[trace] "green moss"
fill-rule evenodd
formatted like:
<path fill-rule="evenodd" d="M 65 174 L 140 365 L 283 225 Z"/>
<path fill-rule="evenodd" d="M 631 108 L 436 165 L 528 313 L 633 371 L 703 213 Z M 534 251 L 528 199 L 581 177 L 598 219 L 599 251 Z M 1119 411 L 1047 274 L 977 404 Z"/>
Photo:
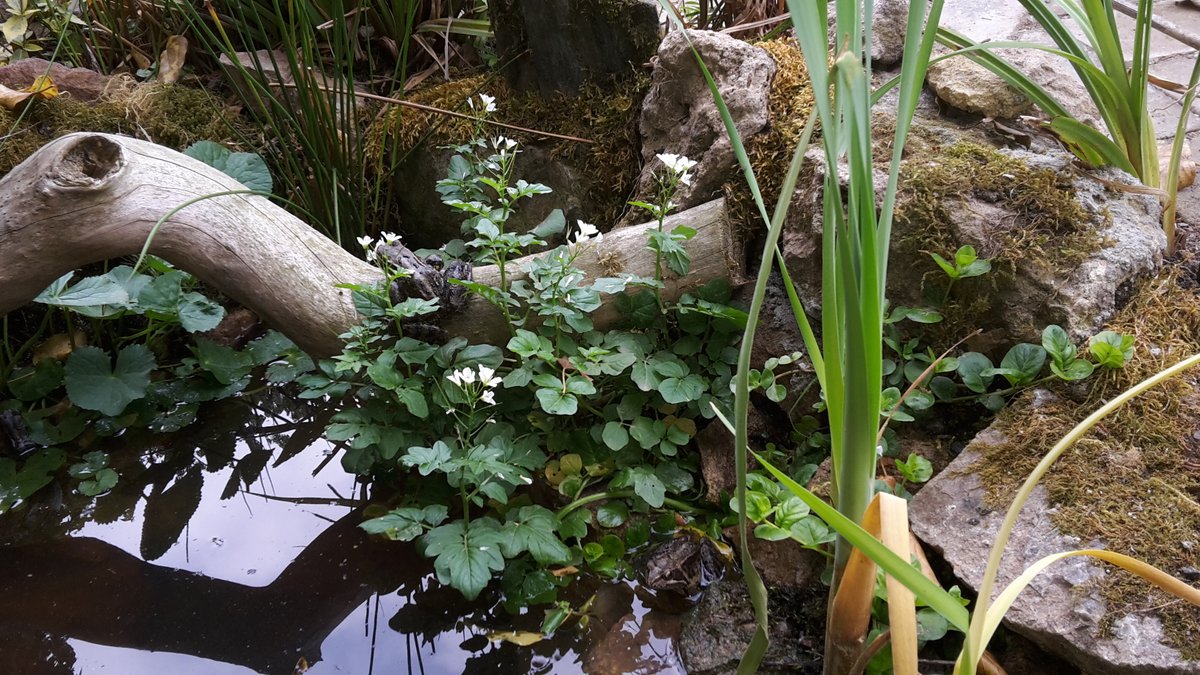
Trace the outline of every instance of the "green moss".
<path fill-rule="evenodd" d="M 760 42 L 755 45 L 767 51 L 775 61 L 777 70 L 772 81 L 768 101 L 770 126 L 767 132 L 756 135 L 746 141 L 747 154 L 754 169 L 765 203 L 769 206 L 776 204 L 782 182 L 814 102 L 803 54 L 795 42 L 790 37 Z M 761 217 L 746 182 L 739 173 L 723 189 L 732 222 L 737 230 L 749 233 L 761 230 Z"/>
<path fill-rule="evenodd" d="M 221 103 L 204 90 L 175 85 L 132 85 L 125 87 L 114 87 L 100 102 L 86 103 L 65 96 L 35 102 L 20 121 L 11 113 L 0 111 L 0 127 L 10 133 L 0 144 L 0 174 L 6 173 L 47 142 L 64 134 L 82 131 L 123 134 L 148 139 L 179 151 L 197 141 L 207 139 L 226 143 L 237 136 L 227 120 Z"/>
<path fill-rule="evenodd" d="M 1100 538 L 1108 549 L 1136 557 L 1178 577 L 1183 567 L 1200 568 L 1200 440 L 1200 394 L 1196 388 L 1200 378 L 1192 372 L 1151 389 L 1101 423 L 1058 461 L 1043 481 L 1051 504 L 1058 508 L 1052 519 L 1060 530 L 1085 542 Z M 1007 442 L 985 448 L 984 460 L 974 466 L 987 491 L 987 505 L 1005 510 L 1019 484 L 1047 451 L 1085 416 L 1126 388 L 1200 350 L 1200 301 L 1195 292 L 1178 287 L 1171 273 L 1142 287 L 1109 328 L 1136 337 L 1136 357 L 1121 370 L 1102 370 L 1090 379 L 1085 393 L 1072 397 L 1072 388 L 1058 388 L 1059 401 L 1032 409 L 1024 402 L 1016 402 L 1000 415 L 994 425 L 1004 436 Z M 1161 617 L 1168 640 L 1187 659 L 1200 660 L 1200 610 L 1118 569 L 1097 582 L 1109 610 L 1103 624 L 1106 630 L 1123 615 L 1154 611 Z"/>
<path fill-rule="evenodd" d="M 587 139 L 593 143 L 551 139 L 551 153 L 570 162 L 587 181 L 587 189 L 600 206 L 600 212 L 587 215 L 600 223 L 616 223 L 635 184 L 640 164 L 636 128 L 636 116 L 649 85 L 649 79 L 644 74 L 636 73 L 622 81 L 585 84 L 577 96 L 561 95 L 547 101 L 535 93 L 515 93 L 500 79 L 481 76 L 459 79 L 412 92 L 407 100 L 438 109 L 462 112 L 469 110 L 466 100 L 481 91 L 496 97 L 497 110 L 492 120 L 528 129 Z M 472 138 L 476 132 L 473 120 L 447 116 L 439 113 L 392 107 L 367 131 L 368 155 L 380 168 L 399 161 L 421 143 L 444 145 L 462 143 Z M 510 129 L 486 128 L 484 134 L 500 133 L 527 143 L 538 135 Z"/>

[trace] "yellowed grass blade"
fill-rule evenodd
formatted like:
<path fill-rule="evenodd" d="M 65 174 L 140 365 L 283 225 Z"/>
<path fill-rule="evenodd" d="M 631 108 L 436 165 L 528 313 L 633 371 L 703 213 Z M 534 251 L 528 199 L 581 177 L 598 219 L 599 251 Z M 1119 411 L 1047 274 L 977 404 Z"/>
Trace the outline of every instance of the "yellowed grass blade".
<path fill-rule="evenodd" d="M 1004 616 L 1019 595 L 1038 574 L 1054 563 L 1070 557 L 1081 556 L 1090 556 L 1120 567 L 1146 580 L 1164 590 L 1195 605 L 1200 607 L 1200 590 L 1143 561 L 1113 551 L 1090 549 L 1071 551 L 1046 556 L 1032 565 L 1000 593 L 988 611 L 984 621 L 984 640 L 982 644 L 987 644 L 999 626 Z"/>
<path fill-rule="evenodd" d="M 831 636 L 842 644 L 862 641 L 869 626 L 871 605 L 873 601 L 876 571 L 876 564 L 856 548 L 849 557 L 843 578 L 829 615 Z M 886 579 L 894 674 L 899 675 L 917 675 L 917 629 L 915 600 L 913 592 L 889 575 Z M 869 504 L 861 524 L 864 529 L 877 538 L 890 550 L 902 559 L 911 560 L 910 535 L 907 516 L 907 501 L 893 495 L 878 492 Z"/>

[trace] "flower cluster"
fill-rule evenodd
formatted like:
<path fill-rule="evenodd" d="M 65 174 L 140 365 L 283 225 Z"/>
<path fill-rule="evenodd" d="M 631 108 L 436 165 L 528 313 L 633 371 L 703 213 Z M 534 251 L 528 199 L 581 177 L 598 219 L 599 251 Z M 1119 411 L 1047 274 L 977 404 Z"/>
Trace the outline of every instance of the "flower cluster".
<path fill-rule="evenodd" d="M 367 235 L 361 236 L 356 238 L 357 243 L 364 249 L 368 261 L 375 262 L 379 262 L 379 249 L 383 246 L 389 246 L 401 241 L 401 237 L 395 233 L 387 232 L 382 232 L 378 241 Z"/>
<path fill-rule="evenodd" d="M 695 167 L 697 162 L 686 157 L 687 156 L 664 153 L 656 156 L 667 168 L 671 173 L 673 179 L 685 185 L 690 185 L 692 177 L 690 173 L 691 169 Z"/>
<path fill-rule="evenodd" d="M 470 368 L 463 368 L 446 375 L 447 379 L 465 392 L 473 400 L 480 400 L 489 405 L 495 405 L 494 389 L 502 380 L 495 376 L 495 370 L 480 364 L 477 371 Z"/>

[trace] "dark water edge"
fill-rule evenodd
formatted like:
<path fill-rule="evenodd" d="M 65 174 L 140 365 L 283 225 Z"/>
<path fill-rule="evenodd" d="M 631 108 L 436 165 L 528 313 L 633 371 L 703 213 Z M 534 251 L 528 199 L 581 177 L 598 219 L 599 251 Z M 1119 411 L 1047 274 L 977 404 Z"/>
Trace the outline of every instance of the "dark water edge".
<path fill-rule="evenodd" d="M 73 480 L 47 487 L 26 507 L 0 517 L 0 674 L 110 673 L 128 675 L 176 673 L 227 674 L 555 673 L 684 672 L 675 649 L 679 617 L 647 608 L 629 583 L 582 580 L 563 596 L 578 603 L 597 593 L 587 628 L 569 627 L 528 648 L 487 639 L 492 631 L 537 630 L 543 615 L 539 608 L 514 617 L 504 612 L 494 591 L 471 603 L 435 582 L 430 565 L 409 545 L 368 538 L 359 528 L 367 487 L 342 470 L 334 448 L 320 436 L 328 412 L 273 391 L 213 404 L 196 424 L 172 436 L 128 434 L 104 443 L 122 479 L 115 490 L 93 501 L 76 493 Z"/>

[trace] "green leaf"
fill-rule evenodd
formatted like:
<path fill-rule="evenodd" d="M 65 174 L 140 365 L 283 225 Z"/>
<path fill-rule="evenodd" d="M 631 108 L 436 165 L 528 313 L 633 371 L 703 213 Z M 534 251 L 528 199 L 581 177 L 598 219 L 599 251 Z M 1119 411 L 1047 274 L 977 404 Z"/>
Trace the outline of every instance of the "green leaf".
<path fill-rule="evenodd" d="M 225 310 L 221 305 L 197 292 L 188 292 L 181 297 L 177 309 L 178 317 L 181 325 L 187 332 L 192 333 L 208 331 L 217 327 L 225 315 Z"/>
<path fill-rule="evenodd" d="M 947 619 L 931 608 L 922 608 L 917 612 L 918 628 L 917 637 L 919 641 L 924 642 L 939 640 L 946 635 L 950 627 Z"/>
<path fill-rule="evenodd" d="M 528 330 L 522 329 L 518 329 L 514 337 L 510 339 L 506 346 L 508 350 L 524 358 L 529 358 L 541 352 L 550 352 L 550 345 L 549 341 Z"/>
<path fill-rule="evenodd" d="M 932 476 L 932 464 L 922 456 L 912 453 L 906 461 L 896 460 L 896 467 L 906 481 L 910 483 L 926 483 Z"/>
<path fill-rule="evenodd" d="M 970 245 L 964 245 L 957 250 L 955 256 L 955 266 L 960 269 L 972 264 L 977 261 L 977 253 L 974 247 Z"/>
<path fill-rule="evenodd" d="M 602 434 L 602 440 L 608 448 L 615 451 L 623 449 L 629 442 L 629 433 L 621 423 L 616 421 L 610 421 L 605 424 Z"/>
<path fill-rule="evenodd" d="M 253 369 L 255 364 L 251 354 L 239 351 L 201 337 L 191 349 L 197 358 L 200 367 L 211 374 L 216 381 L 227 386 L 248 375 Z"/>
<path fill-rule="evenodd" d="M 984 375 L 984 372 L 993 368 L 993 364 L 985 355 L 975 352 L 967 352 L 959 357 L 958 372 L 964 384 L 972 391 L 979 393 L 984 393 L 990 385 L 992 380 L 992 375 Z"/>
<path fill-rule="evenodd" d="M 504 570 L 504 559 L 501 554 L 500 545 L 502 538 L 498 524 L 492 518 L 481 518 L 471 521 L 469 529 L 460 521 L 437 527 L 422 537 L 425 555 L 434 558 L 434 566 L 439 582 L 459 590 L 467 600 L 473 600 L 489 583 L 493 573 Z"/>
<path fill-rule="evenodd" d="M 1061 379 L 1068 381 L 1076 381 L 1085 379 L 1093 374 L 1094 370 L 1094 366 L 1091 362 L 1080 359 L 1073 359 L 1067 363 L 1065 367 L 1061 367 L 1056 363 L 1052 362 L 1050 367 L 1052 372 Z"/>
<path fill-rule="evenodd" d="M 959 271 L 955 266 L 937 253 L 927 252 L 928 254 L 950 279 L 957 279 L 959 276 Z"/>
<path fill-rule="evenodd" d="M 451 459 L 452 453 L 450 446 L 442 441 L 436 441 L 432 447 L 411 447 L 400 460 L 404 465 L 410 467 L 416 467 L 422 476 L 427 476 L 436 471 L 441 471 Z"/>
<path fill-rule="evenodd" d="M 1090 338 L 1089 349 L 1098 364 L 1110 368 L 1122 368 L 1132 357 L 1134 352 L 1133 345 L 1135 339 L 1131 336 L 1121 335 L 1112 331 L 1104 331 Z"/>
<path fill-rule="evenodd" d="M 574 415 L 578 410 L 578 400 L 575 394 L 569 392 L 565 392 L 560 389 L 539 388 L 535 395 L 542 409 L 549 414 L 560 415 Z"/>
<path fill-rule="evenodd" d="M 514 558 L 527 550 L 539 564 L 545 565 L 565 563 L 570 559 L 571 555 L 569 550 L 556 535 L 559 523 L 554 513 L 541 506 L 527 506 L 508 512 L 500 540 L 501 550 L 506 558 Z"/>
<path fill-rule="evenodd" d="M 622 483 L 626 485 L 631 485 L 637 495 L 653 508 L 661 508 L 665 497 L 665 486 L 651 468 L 646 466 L 637 466 L 624 471 Z"/>
<path fill-rule="evenodd" d="M 1042 345 L 1051 357 L 1054 363 L 1061 367 L 1070 362 L 1076 357 L 1077 349 L 1064 329 L 1056 325 L 1049 325 L 1043 330 L 1042 339 Z"/>
<path fill-rule="evenodd" d="M 547 239 L 552 236 L 560 234 L 565 230 L 566 224 L 566 219 L 561 209 L 553 209 L 544 220 L 531 230 L 532 234 L 542 239 Z"/>
<path fill-rule="evenodd" d="M 612 528 L 622 526 L 628 517 L 628 509 L 624 502 L 618 501 L 609 501 L 597 509 L 596 516 L 596 521 L 601 527 L 608 528 Z"/>
<path fill-rule="evenodd" d="M 929 386 L 934 395 L 938 400 L 945 401 L 954 398 L 957 393 L 957 386 L 952 379 L 944 376 L 936 376 L 930 380 Z"/>
<path fill-rule="evenodd" d="M 790 496 L 778 505 L 774 514 L 774 521 L 780 528 L 789 529 L 793 525 L 798 522 L 810 513 L 810 509 L 802 500 L 795 496 Z"/>
<path fill-rule="evenodd" d="M 666 425 L 660 421 L 645 417 L 638 416 L 633 422 L 630 429 L 630 433 L 643 449 L 650 449 L 659 444 L 663 439 L 666 433 Z"/>
<path fill-rule="evenodd" d="M 13 396 L 22 401 L 27 402 L 40 400 L 54 391 L 63 383 L 64 375 L 64 368 L 63 363 L 55 359 L 47 358 L 38 362 L 36 366 L 23 368 L 12 373 L 8 380 L 8 387 Z"/>
<path fill-rule="evenodd" d="M 694 480 L 692 474 L 686 471 L 673 462 L 666 462 L 655 467 L 655 473 L 668 491 L 674 494 L 684 493 L 692 488 L 694 484 Z"/>
<path fill-rule="evenodd" d="M 789 530 L 792 537 L 804 546 L 816 547 L 829 542 L 835 538 L 834 532 L 829 529 L 827 525 L 815 516 L 809 515 L 792 524 Z"/>
<path fill-rule="evenodd" d="M 271 175 L 262 157 L 254 153 L 234 152 L 212 141 L 202 140 L 185 149 L 184 154 L 199 160 L 219 170 L 252 190 L 269 193 L 273 187 Z"/>
<path fill-rule="evenodd" d="M 121 349 L 113 366 L 107 353 L 99 348 L 89 346 L 77 347 L 68 358 L 64 373 L 64 379 L 67 393 L 73 403 L 83 409 L 94 410 L 110 416 L 119 415 L 130 402 L 144 397 L 150 384 L 150 374 L 156 366 L 154 356 L 144 345 L 134 344 Z"/>
<path fill-rule="evenodd" d="M 587 536 L 588 530 L 588 526 L 591 521 L 591 512 L 585 508 L 577 508 L 564 517 L 560 520 L 559 531 L 560 536 L 564 539 L 573 538 L 580 540 Z"/>
<path fill-rule="evenodd" d="M 761 523 L 755 527 L 754 532 L 755 536 L 761 539 L 769 541 L 780 541 L 790 538 L 791 535 L 789 531 L 770 523 Z"/>
<path fill-rule="evenodd" d="M 106 305 L 126 305 L 130 301 L 126 289 L 108 276 L 99 276 L 89 277 L 68 288 L 66 284 L 74 273 L 69 272 L 58 279 L 34 299 L 34 302 L 55 306 L 73 308 Z"/>
<path fill-rule="evenodd" d="M 703 378 L 693 374 L 680 379 L 676 377 L 668 377 L 659 384 L 658 391 L 667 403 L 678 404 L 698 400 L 706 389 Z"/>
<path fill-rule="evenodd" d="M 81 482 L 79 486 L 79 492 L 85 496 L 94 497 L 109 491 L 118 483 L 119 477 L 115 470 L 109 468 L 105 468 L 95 473 L 94 477 L 88 480 Z"/>
<path fill-rule="evenodd" d="M 1005 371 L 1004 375 L 1013 386 L 1020 386 L 1033 381 L 1040 373 L 1046 361 L 1047 351 L 1040 346 L 1028 343 L 1020 343 L 1011 347 L 1001 362 L 1001 368 Z"/>

